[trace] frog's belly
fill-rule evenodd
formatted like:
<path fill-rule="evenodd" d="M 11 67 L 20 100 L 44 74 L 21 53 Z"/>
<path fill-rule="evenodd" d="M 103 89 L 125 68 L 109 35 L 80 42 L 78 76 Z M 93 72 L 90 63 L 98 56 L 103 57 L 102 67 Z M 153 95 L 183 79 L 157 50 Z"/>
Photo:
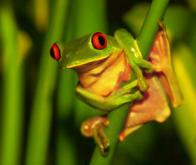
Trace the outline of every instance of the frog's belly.
<path fill-rule="evenodd" d="M 130 67 L 128 63 L 124 53 L 122 51 L 120 55 L 118 55 L 117 59 L 112 62 L 109 66 L 106 66 L 106 67 L 102 73 L 96 76 L 91 77 L 92 81 L 94 79 L 90 85 L 86 88 L 87 90 L 101 96 L 106 96 L 110 95 L 113 91 L 115 91 L 119 88 L 121 83 L 124 81 L 128 81 L 130 78 Z M 90 77 L 89 78 L 90 80 Z"/>

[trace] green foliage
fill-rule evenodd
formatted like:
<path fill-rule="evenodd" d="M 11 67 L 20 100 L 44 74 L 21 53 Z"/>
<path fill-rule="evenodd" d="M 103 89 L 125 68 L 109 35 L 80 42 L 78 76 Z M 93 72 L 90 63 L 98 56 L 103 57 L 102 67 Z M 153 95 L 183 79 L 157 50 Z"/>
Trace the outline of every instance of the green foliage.
<path fill-rule="evenodd" d="M 195 86 L 196 80 L 194 75 L 195 67 L 196 41 L 195 0 L 184 0 L 183 3 L 177 2 L 169 4 L 164 19 L 167 28 L 172 42 L 172 50 L 174 50 L 174 64 L 176 71 L 184 97 L 184 103 L 179 109 L 174 111 L 169 121 L 161 125 L 153 123 L 143 127 L 137 131 L 124 142 L 117 146 L 118 142 L 117 137 L 127 113 L 127 106 L 121 109 L 113 112 L 109 116 L 111 124 L 106 130 L 111 140 L 111 147 L 108 157 L 102 157 L 97 148 L 93 151 L 95 146 L 92 139 L 86 139 L 80 135 L 80 125 L 83 120 L 89 117 L 100 113 L 80 101 L 75 97 L 75 87 L 77 83 L 76 75 L 71 71 L 58 69 L 57 64 L 50 58 L 49 53 L 50 45 L 54 42 L 61 40 L 66 42 L 83 35 L 95 31 L 103 31 L 110 34 L 115 28 L 119 28 L 127 25 L 139 40 L 139 45 L 144 55 L 148 53 L 153 37 L 157 29 L 156 21 L 161 19 L 168 4 L 168 0 L 155 0 L 151 3 L 146 3 L 150 1 L 143 0 L 141 4 L 137 1 L 131 1 L 127 0 L 123 1 L 87 0 L 33 0 L 23 1 L 17 0 L 16 2 L 10 1 L 0 2 L 0 123 L 0 164 L 5 165 L 18 165 L 22 164 L 33 165 L 51 165 L 55 164 L 60 165 L 67 164 L 72 165 L 77 164 L 109 164 L 114 159 L 113 164 L 162 164 L 161 162 L 168 164 L 196 164 L 196 151 L 194 126 L 196 122 L 195 113 Z M 126 25 L 118 18 L 123 18 Z"/>
<path fill-rule="evenodd" d="M 14 14 L 11 8 L 7 6 L 1 10 L 0 15 L 0 23 L 2 26 L 2 43 L 4 48 L 3 51 L 3 55 L 1 59 L 4 63 L 3 64 L 3 68 L 2 72 L 3 78 L 2 77 L 3 92 L 1 92 L 3 101 L 2 105 L 1 124 L 2 128 L 1 139 L 1 151 L 2 159 L 0 160 L 0 164 L 11 165 L 15 163 L 17 164 L 19 163 L 19 159 L 21 152 L 21 147 L 23 136 L 22 138 L 22 134 L 23 126 L 22 128 L 24 108 L 23 107 L 24 102 L 23 99 L 24 98 L 23 93 L 24 88 L 23 87 L 24 82 L 23 81 L 23 64 L 19 63 L 19 52 L 18 50 L 19 46 L 17 42 L 17 34 L 18 36 L 16 21 L 15 22 Z"/>

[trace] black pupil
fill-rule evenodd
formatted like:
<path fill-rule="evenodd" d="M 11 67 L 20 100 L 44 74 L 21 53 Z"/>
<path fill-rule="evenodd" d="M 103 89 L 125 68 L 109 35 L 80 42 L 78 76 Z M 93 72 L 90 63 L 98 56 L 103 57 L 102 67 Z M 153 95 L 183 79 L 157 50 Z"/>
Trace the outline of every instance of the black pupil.
<path fill-rule="evenodd" d="M 98 38 L 100 45 L 104 46 L 105 42 L 105 41 L 104 37 L 100 36 Z"/>
<path fill-rule="evenodd" d="M 50 53 L 53 58 L 55 58 L 54 50 L 55 49 L 51 48 Z"/>

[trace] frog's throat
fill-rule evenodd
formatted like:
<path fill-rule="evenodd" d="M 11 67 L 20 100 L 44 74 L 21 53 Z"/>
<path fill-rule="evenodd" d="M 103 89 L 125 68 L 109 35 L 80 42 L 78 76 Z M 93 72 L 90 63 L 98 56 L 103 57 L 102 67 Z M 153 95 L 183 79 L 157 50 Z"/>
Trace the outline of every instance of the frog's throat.
<path fill-rule="evenodd" d="M 122 81 L 128 81 L 130 78 L 130 65 L 129 65 L 125 54 L 124 51 L 119 51 L 110 55 L 107 59 L 99 61 L 100 62 L 95 62 L 87 64 L 76 69 L 77 72 L 79 77 L 79 85 L 91 92 L 92 92 L 99 95 L 106 96 L 112 92 L 113 91 L 117 90 Z"/>

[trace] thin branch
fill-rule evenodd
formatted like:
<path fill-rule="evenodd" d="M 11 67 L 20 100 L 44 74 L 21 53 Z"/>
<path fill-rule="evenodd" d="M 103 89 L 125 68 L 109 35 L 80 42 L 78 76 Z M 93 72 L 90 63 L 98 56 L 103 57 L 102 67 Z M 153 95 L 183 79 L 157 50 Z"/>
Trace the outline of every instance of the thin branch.
<path fill-rule="evenodd" d="M 159 23 L 162 19 L 167 8 L 169 1 L 170 0 L 153 0 L 153 1 L 148 12 L 143 25 L 138 36 L 138 44 L 143 55 L 146 59 L 146 55 L 147 56 L 154 39 L 154 37 L 158 29 L 159 25 Z"/>

